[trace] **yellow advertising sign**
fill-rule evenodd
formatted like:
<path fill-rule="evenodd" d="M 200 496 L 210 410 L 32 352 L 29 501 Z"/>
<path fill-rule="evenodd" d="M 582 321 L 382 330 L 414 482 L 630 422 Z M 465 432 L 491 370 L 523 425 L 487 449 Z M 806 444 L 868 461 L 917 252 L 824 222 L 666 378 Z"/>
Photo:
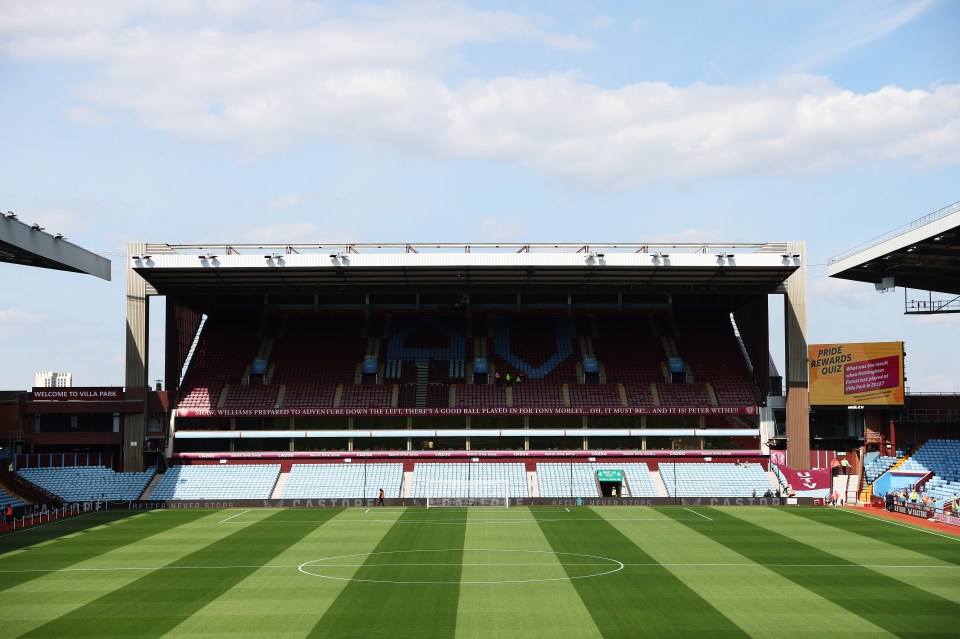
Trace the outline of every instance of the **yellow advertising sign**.
<path fill-rule="evenodd" d="M 902 405 L 904 401 L 903 342 L 877 342 L 870 343 L 821 344 L 808 346 L 809 378 L 809 401 L 811 405 Z"/>

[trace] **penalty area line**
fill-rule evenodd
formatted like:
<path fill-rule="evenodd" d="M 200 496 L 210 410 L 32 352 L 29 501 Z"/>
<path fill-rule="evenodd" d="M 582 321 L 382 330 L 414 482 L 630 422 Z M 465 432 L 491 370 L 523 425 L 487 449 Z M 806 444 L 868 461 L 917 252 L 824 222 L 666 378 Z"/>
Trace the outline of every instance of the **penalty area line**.
<path fill-rule="evenodd" d="M 236 517 L 238 517 L 251 511 L 253 509 L 248 509 L 229 517 L 224 519 L 217 523 L 225 523 Z"/>
<path fill-rule="evenodd" d="M 688 510 L 687 511 L 704 518 L 708 520 L 709 521 L 713 521 L 713 519 L 707 516 L 692 510 L 690 508 L 684 507 L 684 510 Z"/>

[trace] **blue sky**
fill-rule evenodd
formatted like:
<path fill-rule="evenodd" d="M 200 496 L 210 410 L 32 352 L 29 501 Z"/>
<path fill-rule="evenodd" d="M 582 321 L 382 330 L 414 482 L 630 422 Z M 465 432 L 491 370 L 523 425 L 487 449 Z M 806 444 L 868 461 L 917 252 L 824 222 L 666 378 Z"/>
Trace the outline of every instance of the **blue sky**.
<path fill-rule="evenodd" d="M 960 377 L 944 362 L 960 360 L 959 316 L 904 317 L 902 291 L 879 296 L 871 287 L 826 278 L 827 258 L 960 199 L 960 2 L 941 1 L 655 2 L 395 2 L 369 3 L 236 0 L 171 2 L 0 0 L 0 141 L 0 207 L 114 260 L 114 281 L 12 266 L 0 268 L 0 389 L 29 389 L 36 370 L 70 371 L 77 386 L 123 384 L 125 245 L 130 241 L 182 243 L 263 242 L 484 242 L 807 241 L 810 343 L 902 340 L 907 343 L 908 386 L 915 392 L 960 392 Z M 151 378 L 161 378 L 160 317 L 154 318 Z"/>

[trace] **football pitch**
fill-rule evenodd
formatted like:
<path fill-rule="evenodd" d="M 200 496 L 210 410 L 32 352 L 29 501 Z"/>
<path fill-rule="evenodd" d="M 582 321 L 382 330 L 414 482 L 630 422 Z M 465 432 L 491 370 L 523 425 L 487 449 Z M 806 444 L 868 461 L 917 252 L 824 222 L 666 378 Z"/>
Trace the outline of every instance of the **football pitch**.
<path fill-rule="evenodd" d="M 406 509 L 398 508 L 112 511 L 78 517 L 0 536 L 0 638 L 169 637 L 225 638 L 382 637 L 685 637 L 960 637 L 960 539 L 854 511 L 826 508 L 694 507 L 670 507 Z"/>

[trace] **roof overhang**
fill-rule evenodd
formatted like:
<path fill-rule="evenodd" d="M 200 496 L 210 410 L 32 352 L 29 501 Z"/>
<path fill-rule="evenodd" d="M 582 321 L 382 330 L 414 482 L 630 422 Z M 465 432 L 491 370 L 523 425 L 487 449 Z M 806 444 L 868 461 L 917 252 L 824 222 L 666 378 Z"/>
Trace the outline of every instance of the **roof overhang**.
<path fill-rule="evenodd" d="M 579 290 L 684 292 L 773 293 L 801 264 L 802 256 L 787 253 L 785 244 L 714 246 L 697 245 L 695 252 L 687 252 L 693 245 L 494 245 L 351 245 L 334 247 L 310 246 L 233 246 L 225 247 L 150 245 L 146 254 L 129 256 L 129 264 L 159 295 L 238 294 L 309 291 L 415 291 L 425 289 L 454 292 Z"/>
<path fill-rule="evenodd" d="M 880 290 L 895 286 L 960 295 L 960 202 L 871 241 L 846 253 L 831 259 L 828 265 L 828 276 L 873 284 Z"/>
<path fill-rule="evenodd" d="M 38 224 L 28 225 L 18 220 L 14 213 L 0 214 L 0 262 L 64 271 L 88 274 L 109 281 L 111 277 L 111 264 L 110 260 L 73 244 L 61 235 L 52 235 L 45 232 Z"/>

